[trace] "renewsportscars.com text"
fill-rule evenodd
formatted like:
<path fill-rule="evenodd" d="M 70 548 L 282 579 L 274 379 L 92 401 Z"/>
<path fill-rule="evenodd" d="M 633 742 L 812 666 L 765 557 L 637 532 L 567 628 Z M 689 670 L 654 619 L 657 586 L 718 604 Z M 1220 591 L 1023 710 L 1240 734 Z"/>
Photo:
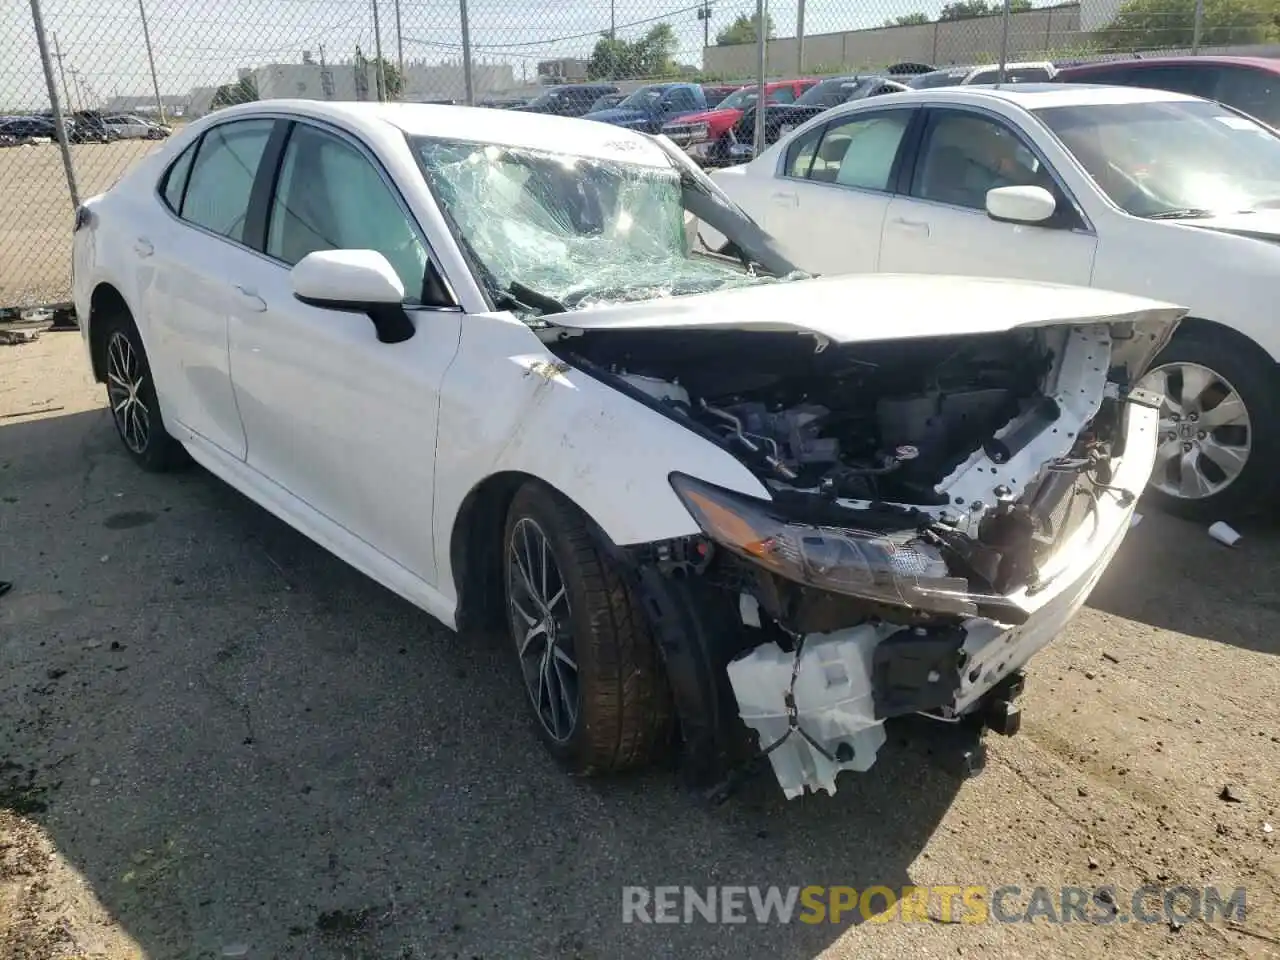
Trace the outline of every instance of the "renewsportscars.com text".
<path fill-rule="evenodd" d="M 1232 888 L 1145 885 L 1127 894 L 1112 886 L 1058 888 L 978 885 L 889 888 L 889 887 L 803 886 L 698 886 L 629 886 L 622 888 L 622 918 L 624 923 L 690 924 L 695 923 L 756 924 L 888 922 L 1028 923 L 1041 922 L 1065 924 L 1162 923 L 1187 924 L 1197 920 L 1244 922 L 1246 909 L 1246 889 Z"/>

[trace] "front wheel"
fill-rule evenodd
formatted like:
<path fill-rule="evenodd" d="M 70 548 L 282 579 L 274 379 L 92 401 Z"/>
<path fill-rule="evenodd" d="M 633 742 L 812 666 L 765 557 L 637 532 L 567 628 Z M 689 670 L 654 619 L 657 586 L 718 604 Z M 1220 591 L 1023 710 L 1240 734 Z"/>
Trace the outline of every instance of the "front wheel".
<path fill-rule="evenodd" d="M 598 548 L 580 511 L 556 492 L 535 481 L 519 489 L 510 506 L 504 532 L 504 581 L 509 625 L 527 695 L 540 735 L 553 755 L 571 771 L 581 774 L 607 773 L 645 765 L 670 743 L 671 704 L 659 656 L 641 609 L 609 557 Z"/>
<path fill-rule="evenodd" d="M 1169 512 L 1206 523 L 1254 511 L 1274 484 L 1275 469 L 1280 465 L 1280 438 L 1275 417 L 1280 410 L 1276 364 L 1251 345 L 1200 329 L 1177 335 L 1161 353 L 1140 385 L 1164 393 L 1157 458 L 1146 496 Z"/>

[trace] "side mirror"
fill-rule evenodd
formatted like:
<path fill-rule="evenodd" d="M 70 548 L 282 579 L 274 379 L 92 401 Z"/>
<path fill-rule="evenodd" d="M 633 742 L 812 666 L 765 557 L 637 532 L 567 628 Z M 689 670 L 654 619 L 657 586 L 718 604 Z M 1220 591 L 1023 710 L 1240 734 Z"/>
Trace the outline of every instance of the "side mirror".
<path fill-rule="evenodd" d="M 401 343 L 413 336 L 415 329 L 402 304 L 405 294 L 404 286 L 384 255 L 373 250 L 332 250 L 311 252 L 292 268 L 290 275 L 295 297 L 302 303 L 325 309 L 365 313 L 373 323 L 380 342 Z"/>
<path fill-rule="evenodd" d="M 986 197 L 986 209 L 989 216 L 998 221 L 1027 224 L 1040 224 L 1052 217 L 1057 210 L 1057 203 L 1052 193 L 1039 185 L 1001 187 L 988 190 Z"/>

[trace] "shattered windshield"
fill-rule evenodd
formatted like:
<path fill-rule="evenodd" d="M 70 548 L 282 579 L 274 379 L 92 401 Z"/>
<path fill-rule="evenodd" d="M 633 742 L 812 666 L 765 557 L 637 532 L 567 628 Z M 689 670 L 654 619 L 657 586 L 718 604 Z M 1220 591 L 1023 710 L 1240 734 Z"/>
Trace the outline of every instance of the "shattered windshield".
<path fill-rule="evenodd" d="M 419 138 L 411 141 L 428 183 L 457 237 L 494 299 L 553 313 L 603 302 L 643 300 L 708 292 L 723 288 L 775 281 L 728 260 L 691 251 L 686 222 L 686 188 L 675 165 L 634 163 L 478 143 Z"/>

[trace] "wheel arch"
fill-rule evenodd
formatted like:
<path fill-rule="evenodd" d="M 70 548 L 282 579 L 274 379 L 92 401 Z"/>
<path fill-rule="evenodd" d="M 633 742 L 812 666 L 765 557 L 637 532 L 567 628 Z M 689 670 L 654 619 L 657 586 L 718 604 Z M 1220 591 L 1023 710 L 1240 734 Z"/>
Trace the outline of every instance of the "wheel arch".
<path fill-rule="evenodd" d="M 1249 351 L 1273 364 L 1280 365 L 1280 357 L 1273 356 L 1263 345 L 1248 335 L 1231 326 L 1199 316 L 1188 315 L 1181 320 L 1169 342 L 1172 343 L 1181 338 L 1191 337 L 1202 338 L 1218 338 L 1230 342 L 1234 348 Z"/>
<path fill-rule="evenodd" d="M 105 362 L 105 324 L 101 322 L 108 316 L 128 315 L 132 319 L 133 313 L 124 297 L 111 282 L 102 281 L 95 286 L 90 300 L 88 339 L 93 376 L 97 382 L 105 382 L 106 377 Z"/>
<path fill-rule="evenodd" d="M 587 511 L 557 486 L 541 477 L 522 471 L 508 470 L 491 474 L 475 484 L 463 499 L 454 519 L 449 539 L 449 565 L 457 597 L 455 619 L 457 631 L 461 632 L 474 628 L 492 628 L 500 623 L 503 600 L 502 573 L 502 539 L 509 506 L 517 491 L 527 483 L 536 482 L 552 490 L 582 512 L 590 528 L 601 543 L 613 550 L 613 545 Z"/>

